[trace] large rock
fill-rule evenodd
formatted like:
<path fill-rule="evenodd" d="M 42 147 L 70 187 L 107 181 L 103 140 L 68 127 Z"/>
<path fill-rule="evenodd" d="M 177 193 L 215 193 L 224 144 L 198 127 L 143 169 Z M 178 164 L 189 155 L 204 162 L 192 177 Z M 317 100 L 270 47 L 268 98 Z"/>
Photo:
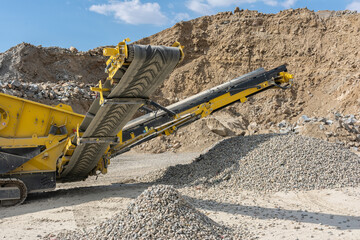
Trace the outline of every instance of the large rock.
<path fill-rule="evenodd" d="M 223 137 L 230 136 L 228 135 L 233 135 L 233 132 L 222 124 L 220 121 L 215 118 L 209 118 L 206 120 L 206 124 L 210 131 L 211 131 Z"/>

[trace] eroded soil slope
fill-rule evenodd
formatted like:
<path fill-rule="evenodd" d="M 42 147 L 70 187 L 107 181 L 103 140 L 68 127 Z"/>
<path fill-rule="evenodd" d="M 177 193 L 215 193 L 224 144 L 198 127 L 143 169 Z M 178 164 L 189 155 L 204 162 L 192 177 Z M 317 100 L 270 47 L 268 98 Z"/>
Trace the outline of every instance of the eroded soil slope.
<path fill-rule="evenodd" d="M 316 12 L 305 9 L 287 10 L 274 14 L 263 14 L 256 11 L 241 10 L 237 9 L 233 12 L 224 12 L 176 24 L 170 28 L 135 43 L 142 44 L 159 44 L 170 45 L 176 40 L 185 46 L 185 59 L 175 70 L 156 93 L 154 99 L 165 105 L 172 103 L 261 67 L 268 69 L 287 63 L 289 72 L 295 75 L 294 84 L 291 90 L 284 91 L 277 89 L 269 90 L 251 98 L 245 104 L 235 104 L 211 118 L 188 127 L 179 135 L 167 140 L 156 139 L 139 147 L 143 150 L 149 149 L 156 152 L 168 150 L 185 150 L 194 144 L 195 138 L 199 147 L 205 147 L 225 136 L 236 134 L 248 134 L 272 132 L 278 132 L 285 126 L 286 131 L 296 131 L 304 134 L 326 139 L 334 137 L 333 141 L 338 140 L 347 143 L 354 141 L 348 146 L 357 148 L 356 143 L 360 141 L 359 129 L 360 89 L 360 59 L 358 43 L 360 42 L 360 14 L 348 11 L 332 12 L 328 11 Z M 84 113 L 95 95 L 89 91 L 89 86 L 106 77 L 104 72 L 105 58 L 101 56 L 101 48 L 79 53 L 76 49 L 44 48 L 22 43 L 0 54 L 0 81 L 3 92 L 51 104 L 62 102 L 72 105 L 76 111 Z M 335 125 L 325 120 L 329 119 L 334 123 L 340 114 L 340 119 L 350 119 L 356 127 L 342 126 L 343 121 Z M 316 120 L 306 127 L 296 124 L 303 115 Z"/>

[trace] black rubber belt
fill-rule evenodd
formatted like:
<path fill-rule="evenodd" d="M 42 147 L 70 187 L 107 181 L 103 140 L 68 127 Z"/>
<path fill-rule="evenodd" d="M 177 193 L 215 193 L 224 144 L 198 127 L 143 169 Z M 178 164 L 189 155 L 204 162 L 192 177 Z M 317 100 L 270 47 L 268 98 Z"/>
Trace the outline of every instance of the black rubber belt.
<path fill-rule="evenodd" d="M 147 98 L 163 83 L 166 78 L 174 69 L 180 59 L 180 53 L 179 49 L 174 47 L 154 46 L 132 45 L 134 53 L 134 58 L 117 85 L 111 91 L 106 98 Z M 114 137 L 134 115 L 141 104 L 118 105 L 107 104 L 100 107 L 96 98 L 90 109 L 95 109 L 96 113 L 94 117 L 85 119 L 79 129 L 86 129 L 82 137 Z M 68 165 L 65 166 L 65 170 L 61 173 L 61 181 L 76 181 L 85 179 L 95 167 L 109 145 L 109 143 L 90 143 L 77 146 L 70 160 Z"/>

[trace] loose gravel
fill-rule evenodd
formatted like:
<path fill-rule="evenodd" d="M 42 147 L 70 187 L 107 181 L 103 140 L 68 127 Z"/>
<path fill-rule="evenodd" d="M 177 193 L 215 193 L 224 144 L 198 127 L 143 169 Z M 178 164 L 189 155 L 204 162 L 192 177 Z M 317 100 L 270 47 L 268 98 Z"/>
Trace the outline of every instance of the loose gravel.
<path fill-rule="evenodd" d="M 230 229 L 220 225 L 198 211 L 181 196 L 180 193 L 171 186 L 159 185 L 150 187 L 137 197 L 134 202 L 129 205 L 127 209 L 104 222 L 95 228 L 87 232 L 63 232 L 57 235 L 55 239 L 149 239 L 233 239 L 234 235 Z M 51 235 L 46 238 L 54 239 Z M 241 237 L 237 235 L 237 239 Z"/>
<path fill-rule="evenodd" d="M 244 190 L 272 192 L 277 191 L 322 189 L 329 188 L 351 187 L 360 186 L 360 157 L 339 145 L 316 139 L 293 134 L 285 135 L 277 135 L 265 135 L 243 136 L 226 139 L 216 145 L 204 154 L 197 158 L 193 163 L 186 165 L 177 165 L 143 178 L 147 181 L 153 181 L 166 184 L 191 186 L 200 184 L 213 187 L 215 186 L 231 188 L 235 190 Z"/>
<path fill-rule="evenodd" d="M 155 185 L 147 189 L 124 210 L 92 229 L 76 232 L 65 231 L 57 235 L 55 239 L 189 239 L 234 239 L 251 238 L 247 230 L 238 225 L 230 228 L 215 222 L 199 211 L 188 202 L 194 199 L 181 196 L 171 185 L 182 188 L 185 192 L 195 186 L 205 186 L 217 191 L 228 190 L 234 193 L 245 190 L 255 191 L 255 193 L 296 190 L 308 190 L 317 189 L 360 186 L 360 157 L 339 145 L 320 140 L 292 134 L 285 135 L 273 134 L 271 135 L 262 135 L 244 136 L 225 139 L 187 165 L 177 165 L 148 176 L 142 180 L 152 181 L 156 184 L 163 183 L 167 185 Z M 54 239 L 53 236 L 47 236 L 47 239 Z"/>

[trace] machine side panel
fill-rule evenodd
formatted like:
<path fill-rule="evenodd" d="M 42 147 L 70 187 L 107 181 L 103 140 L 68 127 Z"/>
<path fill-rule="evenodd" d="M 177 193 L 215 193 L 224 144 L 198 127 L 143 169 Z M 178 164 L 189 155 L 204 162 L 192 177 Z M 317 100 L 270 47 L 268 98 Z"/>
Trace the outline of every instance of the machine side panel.
<path fill-rule="evenodd" d="M 0 152 L 0 174 L 4 174 L 13 170 L 17 168 L 31 159 L 32 158 L 20 156 L 13 154 L 6 153 L 4 152 Z"/>

